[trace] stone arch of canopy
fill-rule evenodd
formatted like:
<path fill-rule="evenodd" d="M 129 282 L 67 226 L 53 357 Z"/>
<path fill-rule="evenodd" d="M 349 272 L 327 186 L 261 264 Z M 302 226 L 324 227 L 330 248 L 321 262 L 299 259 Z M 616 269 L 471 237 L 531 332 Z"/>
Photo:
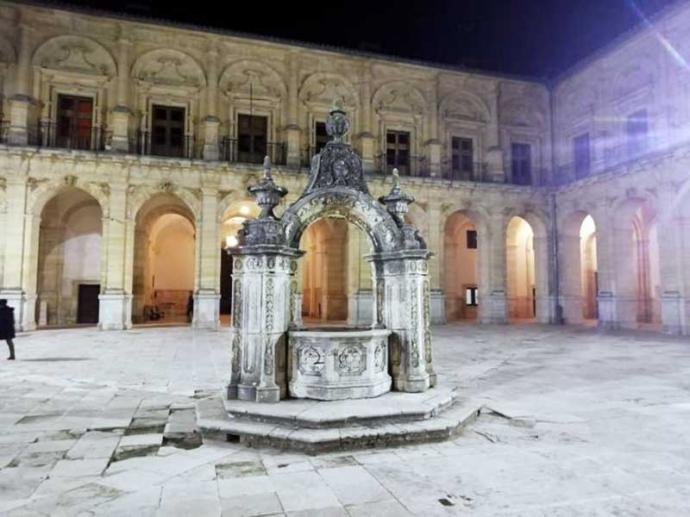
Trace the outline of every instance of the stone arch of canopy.
<path fill-rule="evenodd" d="M 309 225 L 318 219 L 325 218 L 344 218 L 364 232 L 370 239 L 372 250 L 376 253 L 395 251 L 399 247 L 402 240 L 400 229 L 395 221 L 385 208 L 374 200 L 371 196 L 348 187 L 336 187 L 325 191 L 315 191 L 299 199 L 283 214 L 282 219 L 285 223 L 285 239 L 289 246 L 297 248 L 303 233 Z"/>

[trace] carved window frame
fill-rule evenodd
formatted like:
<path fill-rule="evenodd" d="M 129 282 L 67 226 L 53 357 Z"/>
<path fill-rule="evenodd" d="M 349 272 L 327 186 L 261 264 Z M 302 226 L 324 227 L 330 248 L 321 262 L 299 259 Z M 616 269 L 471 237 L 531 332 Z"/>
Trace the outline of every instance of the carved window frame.
<path fill-rule="evenodd" d="M 191 97 L 178 89 L 174 90 L 161 91 L 160 89 L 154 87 L 148 90 L 139 89 L 137 103 L 140 118 L 139 125 L 139 129 L 145 131 L 150 135 L 152 134 L 153 112 L 153 105 L 160 105 L 181 108 L 185 109 L 185 127 L 184 134 L 186 139 L 191 138 L 193 147 L 196 143 L 195 124 L 197 113 L 196 105 L 198 104 L 198 97 Z"/>
<path fill-rule="evenodd" d="M 542 139 L 538 131 L 523 130 L 525 131 L 510 131 L 503 140 L 506 144 L 505 151 L 506 160 L 505 167 L 506 175 L 509 183 L 513 184 L 512 165 L 512 144 L 529 144 L 531 147 L 531 160 L 530 164 L 531 186 L 535 186 L 539 185 L 540 180 L 545 179 L 540 177 L 540 171 L 543 160 L 543 148 Z"/>
<path fill-rule="evenodd" d="M 483 163 L 485 160 L 485 148 L 486 136 L 485 138 L 486 124 L 481 122 L 463 121 L 452 120 L 446 123 L 442 136 L 443 156 L 446 161 L 450 164 L 452 160 L 452 137 L 471 139 L 473 147 L 473 163 Z"/>
<path fill-rule="evenodd" d="M 104 108 L 107 104 L 108 92 L 110 78 L 104 75 L 84 74 L 74 72 L 40 69 L 36 71 L 34 86 L 34 95 L 39 101 L 41 107 L 40 120 L 45 121 L 56 122 L 57 116 L 58 95 L 65 95 L 87 97 L 91 98 L 93 102 L 92 121 L 92 128 L 104 128 L 107 117 Z"/>
<path fill-rule="evenodd" d="M 231 99 L 228 108 L 228 118 L 227 122 L 229 130 L 226 135 L 222 135 L 236 140 L 239 138 L 238 129 L 238 115 L 243 115 L 262 116 L 267 118 L 267 143 L 272 144 L 282 142 L 282 140 L 278 140 L 278 135 L 277 120 L 280 120 L 280 99 L 259 99 L 250 101 L 248 97 L 242 96 L 238 96 Z"/>

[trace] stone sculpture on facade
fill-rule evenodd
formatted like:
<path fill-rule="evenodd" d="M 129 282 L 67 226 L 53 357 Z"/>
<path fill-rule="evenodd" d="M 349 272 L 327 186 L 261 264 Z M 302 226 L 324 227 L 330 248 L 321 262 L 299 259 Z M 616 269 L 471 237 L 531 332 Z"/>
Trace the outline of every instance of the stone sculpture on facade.
<path fill-rule="evenodd" d="M 428 262 L 430 253 L 415 227 L 405 222 L 404 216 L 414 199 L 402 191 L 396 170 L 393 175 L 394 184 L 389 194 L 376 201 L 370 194 L 364 177 L 361 158 L 343 139 L 349 129 L 349 121 L 341 107 L 335 103 L 326 125 L 331 141 L 312 159 L 310 174 L 305 191 L 279 218 L 272 211 L 287 191 L 273 182 L 268 157 L 260 182 L 248 188 L 262 210 L 259 218 L 245 222 L 236 247 L 228 250 L 233 257 L 233 309 L 231 377 L 227 397 L 255 401 L 276 402 L 289 396 L 328 400 L 377 396 L 390 390 L 421 392 L 436 384 L 436 376 L 433 370 L 430 329 Z M 301 330 L 298 288 L 295 276 L 302 253 L 299 249 L 300 237 L 312 222 L 325 217 L 343 218 L 362 230 L 370 238 L 373 253 L 367 258 L 371 264 L 375 293 L 372 329 Z"/>

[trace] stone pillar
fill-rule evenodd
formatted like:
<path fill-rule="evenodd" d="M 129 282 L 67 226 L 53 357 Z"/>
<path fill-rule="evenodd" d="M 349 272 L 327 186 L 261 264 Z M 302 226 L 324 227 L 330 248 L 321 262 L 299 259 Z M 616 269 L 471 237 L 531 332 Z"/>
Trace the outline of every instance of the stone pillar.
<path fill-rule="evenodd" d="M 348 324 L 354 326 L 364 326 L 373 324 L 373 306 L 374 304 L 373 293 L 370 283 L 366 281 L 366 276 L 362 273 L 371 267 L 364 259 L 363 256 L 366 252 L 367 245 L 363 240 L 361 232 L 355 230 L 350 226 L 348 229 L 348 241 L 347 245 L 348 261 L 348 284 L 347 288 L 348 296 Z"/>
<path fill-rule="evenodd" d="M 661 291 L 660 295 L 662 328 L 665 333 L 674 334 L 688 334 L 687 322 L 685 288 L 683 284 L 683 262 L 684 258 L 682 235 L 690 235 L 690 223 L 680 217 L 671 219 L 662 219 L 657 227 L 658 235 L 663 237 L 658 240 Z"/>
<path fill-rule="evenodd" d="M 428 89 L 428 99 L 429 103 L 428 124 L 429 124 L 428 131 L 429 138 L 426 143 L 427 151 L 427 156 L 429 164 L 429 175 L 432 177 L 437 177 L 441 175 L 442 147 L 439 138 L 438 95 L 438 78 L 434 77 L 433 83 Z"/>
<path fill-rule="evenodd" d="M 288 82 L 288 123 L 286 127 L 287 159 L 287 166 L 297 168 L 301 166 L 301 132 L 298 121 L 298 113 L 299 101 L 298 97 L 299 89 L 299 54 L 296 52 L 291 52 L 288 57 L 288 71 L 289 75 Z"/>
<path fill-rule="evenodd" d="M 371 69 L 368 62 L 363 68 L 360 89 L 361 107 L 360 111 L 361 115 L 361 132 L 359 135 L 360 152 L 364 172 L 369 173 L 373 172 L 375 168 L 375 156 L 376 152 L 375 145 L 375 137 L 373 133 L 373 123 L 372 106 Z"/>
<path fill-rule="evenodd" d="M 218 52 L 213 44 L 208 53 L 208 69 L 207 73 L 208 77 L 206 107 L 207 105 L 207 114 L 204 123 L 204 139 L 203 156 L 204 160 L 214 161 L 218 160 L 220 156 L 219 147 L 219 137 L 220 121 L 217 115 L 218 65 Z"/>
<path fill-rule="evenodd" d="M 427 245 L 429 250 L 434 253 L 434 257 L 429 261 L 429 273 L 431 290 L 430 295 L 431 319 L 431 323 L 436 324 L 446 324 L 445 303 L 445 295 L 442 289 L 441 280 L 441 270 L 444 257 L 444 251 L 443 247 L 444 237 L 444 224 L 438 204 L 430 204 L 429 213 L 428 238 Z"/>
<path fill-rule="evenodd" d="M 220 242 L 219 225 L 217 220 L 218 202 L 216 188 L 204 187 L 202 191 L 201 216 L 197 224 L 198 254 L 197 275 L 193 322 L 193 326 L 197 328 L 208 328 L 215 329 L 219 327 L 220 303 Z"/>
<path fill-rule="evenodd" d="M 559 284 L 559 302 L 563 310 L 564 323 L 569 324 L 581 324 L 583 319 L 582 277 L 581 258 L 581 242 L 579 234 L 568 234 L 564 233 L 559 235 L 558 240 L 560 272 Z"/>
<path fill-rule="evenodd" d="M 21 24 L 19 29 L 20 35 L 18 57 L 16 71 L 15 94 L 9 99 L 10 115 L 10 126 L 8 136 L 9 143 L 16 145 L 27 145 L 29 142 L 29 121 L 30 109 L 33 102 L 30 91 L 31 59 L 32 50 L 31 29 L 26 24 Z"/>
<path fill-rule="evenodd" d="M 485 225 L 486 231 L 478 232 L 479 290 L 479 323 L 507 323 L 506 256 L 506 220 L 502 213 L 493 213 Z"/>
<path fill-rule="evenodd" d="M 501 145 L 500 130 L 499 104 L 500 90 L 500 83 L 496 83 L 490 97 L 490 119 L 487 127 L 486 180 L 498 183 L 506 183 L 505 160 L 503 150 Z"/>
<path fill-rule="evenodd" d="M 4 261 L 3 284 L 0 296 L 8 300 L 8 305 L 14 308 L 15 326 L 18 331 L 28 331 L 36 328 L 36 282 L 38 251 L 38 236 L 40 229 L 40 217 L 28 212 L 27 200 L 28 196 L 28 187 L 23 177 L 8 176 L 5 187 L 7 199 L 12 200 L 7 206 L 5 217 Z"/>
<path fill-rule="evenodd" d="M 601 329 L 617 329 L 621 327 L 618 315 L 618 302 L 616 289 L 617 283 L 617 275 L 616 271 L 619 264 L 624 268 L 624 262 L 633 262 L 632 250 L 630 245 L 623 250 L 616 250 L 616 234 L 621 232 L 616 232 L 614 214 L 604 211 L 597 214 L 592 214 L 597 224 L 597 255 L 598 289 L 597 297 L 598 311 L 598 324 Z M 628 241 L 632 240 L 632 227 L 626 237 Z"/>
<path fill-rule="evenodd" d="M 276 402 L 287 396 L 286 332 L 290 322 L 290 306 L 289 295 L 299 251 L 273 246 L 246 246 L 233 250 L 233 312 L 231 378 L 227 391 L 228 397 L 259 402 Z"/>
<path fill-rule="evenodd" d="M 127 185 L 123 183 L 110 184 L 108 213 L 104 216 L 103 233 L 103 251 L 104 255 L 103 266 L 105 270 L 103 276 L 104 280 L 99 297 L 99 329 L 104 330 L 120 330 L 132 328 L 132 294 L 127 289 L 126 277 L 127 233 L 128 222 L 126 210 L 127 196 Z"/>
<path fill-rule="evenodd" d="M 371 255 L 377 269 L 377 307 L 383 307 L 377 311 L 377 323 L 392 331 L 390 338 L 390 359 L 394 390 L 408 392 L 421 392 L 436 384 L 436 375 L 433 371 L 430 328 L 430 308 L 429 304 L 430 288 L 428 274 L 428 259 L 430 255 L 426 250 L 407 250 L 394 252 Z"/>
<path fill-rule="evenodd" d="M 129 128 L 132 112 L 129 105 L 130 89 L 131 85 L 130 78 L 130 57 L 129 55 L 132 44 L 128 39 L 121 35 L 118 44 L 118 66 L 117 89 L 117 104 L 112 112 L 111 118 L 112 128 L 111 150 L 118 152 L 130 152 Z"/>

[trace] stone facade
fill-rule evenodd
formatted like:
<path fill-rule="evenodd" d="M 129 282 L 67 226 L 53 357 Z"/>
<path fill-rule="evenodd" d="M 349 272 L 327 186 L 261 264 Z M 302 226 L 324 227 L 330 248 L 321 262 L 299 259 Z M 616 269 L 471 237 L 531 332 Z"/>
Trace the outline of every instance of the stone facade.
<path fill-rule="evenodd" d="M 184 289 L 151 286 L 150 261 L 142 250 L 155 248 L 156 219 L 167 213 L 185 218 L 193 227 L 193 266 L 194 326 L 216 328 L 221 310 L 221 256 L 228 220 L 247 209 L 246 186 L 257 182 L 262 169 L 241 153 L 241 115 L 265 117 L 262 149 L 272 157 L 274 179 L 290 191 L 281 206 L 294 202 L 306 186 L 308 159 L 319 145 L 318 123 L 324 122 L 334 97 L 340 98 L 352 121 L 350 142 L 361 156 L 372 196 L 386 194 L 387 155 L 406 156 L 402 184 L 418 201 L 409 215 L 435 255 L 428 264 L 431 321 L 446 321 L 446 313 L 476 316 L 480 322 L 505 322 L 510 317 L 535 316 L 538 321 L 582 321 L 580 225 L 587 214 L 595 220 L 597 245 L 598 318 L 607 327 L 659 324 L 668 331 L 687 333 L 688 238 L 683 197 L 687 189 L 687 129 L 689 122 L 686 51 L 690 9 L 681 6 L 562 77 L 552 88 L 534 81 L 235 36 L 231 34 L 0 2 L 0 243 L 0 294 L 14 306 L 19 329 L 30 330 L 40 322 L 74 323 L 76 287 L 90 283 L 100 285 L 98 322 L 102 329 L 130 328 L 158 293 Z M 99 246 L 99 278 L 77 278 L 65 285 L 67 266 L 81 251 L 52 253 L 43 245 L 69 236 L 71 207 L 59 210 L 61 221 L 48 221 L 55 196 L 74 197 L 80 191 L 100 209 Z M 352 259 L 345 284 L 349 321 L 369 312 L 376 288 L 351 272 L 358 261 Z M 62 139 L 63 98 L 83 98 L 90 118 L 80 139 Z M 177 121 L 175 156 L 161 156 L 154 113 L 161 106 Z M 477 241 L 473 279 L 459 274 L 448 245 L 470 245 L 464 234 L 473 226 Z M 573 164 L 573 139 L 587 133 L 590 159 Z M 458 212 L 471 221 L 472 226 L 454 227 Z M 514 217 L 521 217 L 524 229 L 508 230 Z M 632 145 L 617 144 L 627 133 L 635 136 Z M 45 288 L 60 277 L 62 290 Z"/>

